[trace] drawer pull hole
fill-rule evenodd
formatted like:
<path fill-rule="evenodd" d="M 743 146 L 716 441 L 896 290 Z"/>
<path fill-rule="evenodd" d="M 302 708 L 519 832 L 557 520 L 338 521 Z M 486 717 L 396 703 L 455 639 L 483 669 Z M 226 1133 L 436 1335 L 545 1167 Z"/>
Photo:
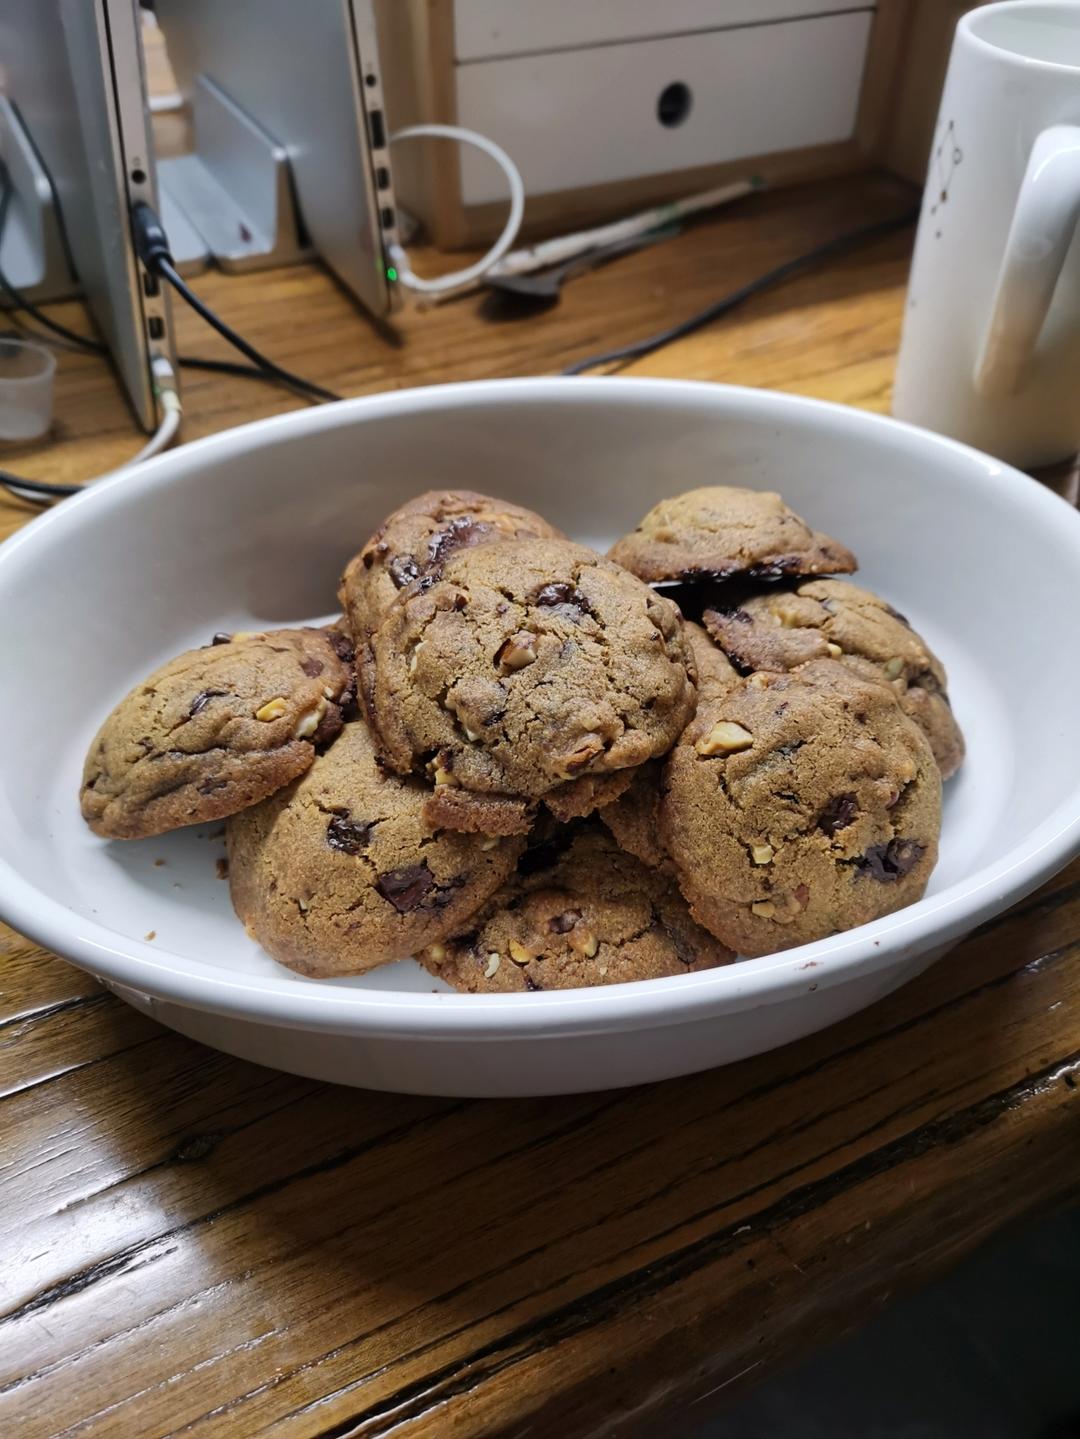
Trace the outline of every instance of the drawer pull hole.
<path fill-rule="evenodd" d="M 661 91 L 657 104 L 657 118 L 662 125 L 668 128 L 678 127 L 687 119 L 692 107 L 692 92 L 685 83 L 677 81 L 669 84 Z"/>

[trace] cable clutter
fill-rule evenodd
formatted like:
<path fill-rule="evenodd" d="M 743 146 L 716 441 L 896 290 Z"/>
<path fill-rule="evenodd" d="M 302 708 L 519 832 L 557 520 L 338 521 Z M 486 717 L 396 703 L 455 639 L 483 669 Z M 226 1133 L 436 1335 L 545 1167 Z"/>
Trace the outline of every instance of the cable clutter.
<path fill-rule="evenodd" d="M 168 283 L 182 299 L 231 345 L 247 358 L 266 378 L 273 379 L 310 398 L 323 402 L 331 402 L 342 398 L 333 392 L 301 377 L 272 361 L 231 327 L 208 305 L 197 296 L 176 270 L 165 230 L 159 218 L 149 205 L 141 203 L 133 207 L 132 221 L 136 250 L 141 260 L 151 272 Z"/>
<path fill-rule="evenodd" d="M 136 254 L 149 272 L 167 285 L 246 360 L 242 363 L 180 355 L 179 366 L 223 373 L 279 384 L 314 403 L 338 401 L 340 395 L 279 365 L 236 331 L 190 287 L 177 270 L 163 223 L 151 205 L 141 202 L 133 206 L 130 217 Z M 653 334 L 576 360 L 562 369 L 563 375 L 578 375 L 598 367 L 639 358 L 691 334 L 727 314 L 741 304 L 808 267 L 827 261 L 855 246 L 915 223 L 918 206 L 903 213 L 847 231 L 771 269 L 683 320 Z M 477 133 L 448 125 L 419 125 L 397 132 L 391 140 L 431 137 L 453 139 L 477 146 L 503 168 L 510 186 L 510 212 L 500 237 L 482 259 L 460 271 L 430 280 L 414 274 L 403 248 L 395 242 L 388 250 L 402 284 L 415 292 L 444 298 L 474 287 L 487 273 L 498 273 L 519 231 L 524 208 L 524 186 L 515 164 L 501 148 Z M 160 412 L 160 424 L 149 442 L 121 468 L 126 470 L 166 448 L 178 434 L 182 410 L 175 374 L 168 360 L 159 356 L 152 363 L 154 392 Z M 68 345 L 105 357 L 108 347 L 55 321 L 18 291 L 0 268 L 0 289 L 14 305 Z M 83 486 L 30 480 L 0 469 L 0 486 L 23 501 L 44 505 L 77 493 Z M 14 189 L 7 168 L 0 159 L 0 243 L 9 214 Z M 718 204 L 755 188 L 749 181 L 700 198 Z M 536 253 L 563 253 L 558 247 L 579 236 L 534 247 Z M 641 225 L 644 215 L 621 223 Z"/>
<path fill-rule="evenodd" d="M 213 328 L 246 357 L 248 364 L 191 356 L 179 356 L 179 366 L 280 384 L 311 400 L 322 403 L 339 399 L 338 395 L 279 366 L 243 338 L 194 293 L 175 269 L 163 225 L 149 205 L 136 205 L 131 214 L 136 248 L 146 267 L 170 285 Z M 128 461 L 118 468 L 124 471 L 157 454 L 172 444 L 179 432 L 182 404 L 173 367 L 165 357 L 157 356 L 151 364 L 155 395 L 160 411 L 160 424 L 151 439 Z M 12 285 L 0 267 L 0 289 L 17 310 L 21 310 L 63 342 L 82 351 L 108 358 L 108 348 L 96 339 L 78 333 L 48 315 Z M 0 486 L 24 502 L 45 505 L 78 493 L 89 480 L 79 485 L 32 480 L 0 468 Z M 14 189 L 6 164 L 0 158 L 0 244 L 8 221 Z"/>

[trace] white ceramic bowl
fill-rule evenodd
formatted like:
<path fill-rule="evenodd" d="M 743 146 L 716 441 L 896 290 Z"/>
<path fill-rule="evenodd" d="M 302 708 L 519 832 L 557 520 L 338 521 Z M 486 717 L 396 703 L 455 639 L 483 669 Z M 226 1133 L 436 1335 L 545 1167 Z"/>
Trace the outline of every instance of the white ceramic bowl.
<path fill-rule="evenodd" d="M 1080 848 L 1080 634 L 1073 602 L 1080 591 L 1080 515 L 1028 478 L 959 444 L 865 413 L 774 393 L 669 381 L 539 379 L 441 387 L 358 400 L 261 422 L 192 444 L 92 490 L 31 524 L 0 550 L 0 714 L 4 715 L 0 801 L 0 914 L 17 929 L 99 976 L 130 1002 L 183 1033 L 264 1064 L 353 1085 L 450 1095 L 537 1095 L 625 1085 L 698 1070 L 780 1045 L 862 1008 L 928 965 L 958 938 L 1035 887 Z M 347 981 L 307 981 L 275 965 L 244 934 L 215 870 L 221 839 L 195 830 L 134 844 L 102 843 L 81 824 L 76 799 L 82 756 L 98 722 L 130 685 L 160 661 L 222 629 L 269 627 L 333 613 L 336 578 L 344 562 L 389 508 L 427 486 L 469 486 L 536 507 L 578 539 L 604 547 L 662 496 L 713 481 L 776 488 L 815 524 L 855 547 L 863 580 L 906 612 L 948 664 L 953 700 L 970 745 L 966 765 L 947 790 L 941 861 L 923 901 L 889 918 L 796 950 L 703 973 L 607 988 L 478 997 L 439 992 L 411 960 Z"/>

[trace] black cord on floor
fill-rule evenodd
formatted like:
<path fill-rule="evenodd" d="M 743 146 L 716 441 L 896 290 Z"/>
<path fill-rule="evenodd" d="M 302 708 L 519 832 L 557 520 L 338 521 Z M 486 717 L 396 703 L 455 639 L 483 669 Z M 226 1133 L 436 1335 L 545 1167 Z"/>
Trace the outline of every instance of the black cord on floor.
<path fill-rule="evenodd" d="M 224 324 L 193 294 L 175 271 L 170 275 L 164 272 L 158 259 L 158 270 L 209 323 L 252 360 L 253 364 L 191 356 L 178 356 L 178 364 L 182 367 L 283 385 L 304 397 L 322 402 L 336 400 L 339 396 L 296 375 L 273 363 Z M 106 358 L 109 352 L 105 345 L 70 329 L 47 315 L 10 283 L 0 266 L 0 289 L 18 310 L 22 310 L 55 335 L 87 352 Z M 0 487 L 22 501 L 42 506 L 78 493 L 82 486 L 25 479 L 6 470 L 0 470 Z M 5 231 L 14 189 L 7 166 L 0 157 L 0 244 Z"/>
<path fill-rule="evenodd" d="M 700 329 L 725 315 L 742 303 L 805 268 L 831 258 L 851 247 L 911 225 L 918 219 L 919 208 L 915 207 L 897 216 L 862 226 L 832 239 L 763 274 L 679 323 L 639 340 L 577 360 L 561 370 L 562 375 L 577 375 L 603 364 L 636 358 L 651 353 Z"/>
<path fill-rule="evenodd" d="M 295 391 L 304 398 L 311 398 L 308 394 L 276 375 L 270 373 L 255 365 L 218 359 L 180 355 L 177 360 L 180 367 L 216 373 L 220 373 L 265 383 L 272 383 Z"/>
<path fill-rule="evenodd" d="M 235 348 L 249 359 L 262 371 L 303 394 L 323 402 L 332 402 L 342 398 L 338 394 L 299 376 L 273 362 L 235 331 L 195 294 L 175 269 L 171 261 L 160 258 L 157 262 L 157 273 L 214 329 Z"/>
<path fill-rule="evenodd" d="M 56 501 L 80 492 L 84 486 L 55 483 L 26 479 L 5 470 L 0 470 L 0 486 L 15 498 L 44 507 Z M 255 366 L 231 361 L 199 357 L 179 356 L 178 364 L 185 368 L 225 374 L 250 380 L 286 385 L 285 381 Z"/>
<path fill-rule="evenodd" d="M 17 498 L 26 502 L 46 506 L 56 499 L 66 498 L 78 492 L 81 486 L 51 483 L 23 478 L 5 470 L 0 470 L 0 486 Z"/>
<path fill-rule="evenodd" d="M 190 288 L 175 268 L 160 223 L 148 206 L 141 204 L 135 207 L 132 215 L 137 245 L 144 263 L 171 286 L 181 298 L 230 344 L 262 370 L 304 394 L 324 402 L 335 401 L 342 398 L 332 391 L 306 380 L 272 361 L 230 326 Z"/>
<path fill-rule="evenodd" d="M 183 355 L 178 357 L 178 364 L 183 367 L 228 374 L 246 378 L 279 383 L 308 396 L 322 400 L 339 398 L 280 367 L 259 354 L 253 347 L 249 347 L 254 364 L 244 365 L 229 361 Z M 90 337 L 75 332 L 46 314 L 11 283 L 0 267 L 0 289 L 7 295 L 15 309 L 23 310 L 41 325 L 63 339 L 89 352 L 107 356 L 109 352 L 106 345 Z M 0 241 L 3 237 L 14 192 L 8 168 L 0 156 Z M 226 334 L 231 344 L 236 342 Z"/>

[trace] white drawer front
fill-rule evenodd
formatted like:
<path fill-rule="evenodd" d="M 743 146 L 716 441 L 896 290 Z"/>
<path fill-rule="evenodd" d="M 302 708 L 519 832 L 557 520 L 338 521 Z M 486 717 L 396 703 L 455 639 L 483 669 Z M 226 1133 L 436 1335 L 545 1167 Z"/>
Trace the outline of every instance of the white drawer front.
<path fill-rule="evenodd" d="M 485 133 L 507 149 L 521 170 L 529 193 L 540 194 L 842 140 L 852 136 L 872 12 L 860 12 L 624 45 L 482 62 L 456 67 L 459 123 Z M 492 162 L 468 149 L 462 151 L 463 202 L 476 205 L 505 196 L 505 182 Z M 690 108 L 681 124 L 666 128 L 657 117 L 658 98 L 673 83 L 690 91 Z"/>
<path fill-rule="evenodd" d="M 872 0 L 735 0 L 599 0 L 454 0 L 455 50 L 458 60 L 467 61 L 541 51 L 677 35 L 691 31 L 711 31 L 725 26 L 767 22 L 835 11 L 871 8 Z"/>

